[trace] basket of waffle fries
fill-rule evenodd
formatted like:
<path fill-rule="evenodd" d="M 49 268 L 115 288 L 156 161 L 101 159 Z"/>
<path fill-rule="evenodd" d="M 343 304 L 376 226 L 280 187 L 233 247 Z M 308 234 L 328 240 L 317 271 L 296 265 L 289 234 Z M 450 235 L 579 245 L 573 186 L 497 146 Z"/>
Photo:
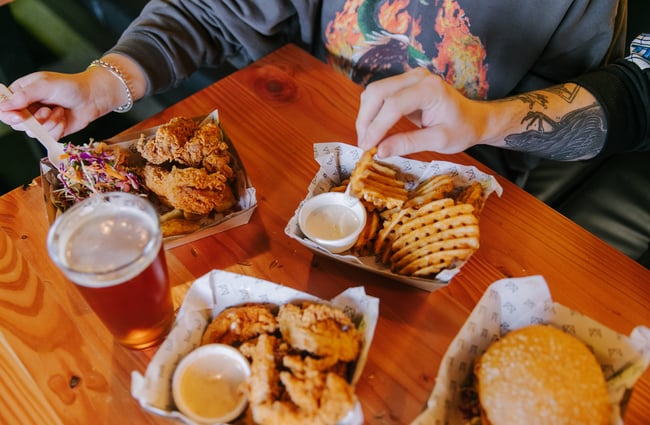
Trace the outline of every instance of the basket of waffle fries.
<path fill-rule="evenodd" d="M 176 409 L 171 382 L 176 367 L 185 356 L 202 346 L 215 343 L 230 345 L 240 351 L 250 362 L 250 374 L 243 387 L 249 405 L 232 424 L 291 424 L 355 425 L 363 423 L 363 413 L 354 389 L 364 367 L 378 318 L 379 300 L 366 295 L 362 287 L 350 288 L 330 300 L 323 300 L 309 294 L 267 281 L 223 271 L 213 270 L 192 283 L 179 310 L 174 328 L 152 358 L 144 374 L 132 372 L 131 394 L 145 410 L 166 417 L 179 419 L 188 424 L 194 423 Z"/>
<path fill-rule="evenodd" d="M 593 423 L 622 424 L 625 408 L 635 384 L 647 369 L 650 362 L 650 329 L 642 324 L 635 327 L 629 336 L 621 334 L 579 312 L 553 301 L 547 283 L 541 275 L 497 280 L 489 286 L 448 348 L 440 364 L 434 387 L 424 409 L 410 425 L 448 425 L 519 423 Z M 540 325 L 562 331 L 565 335 L 551 339 L 554 344 L 543 344 L 547 340 L 539 334 Z M 598 392 L 593 388 L 598 374 Z M 571 340 L 572 350 L 567 349 L 567 340 Z M 587 370 L 586 365 L 592 363 L 596 368 Z M 502 344 L 511 336 L 504 350 Z"/>
<path fill-rule="evenodd" d="M 175 117 L 160 126 L 102 141 L 91 141 L 82 145 L 66 144 L 58 168 L 51 165 L 47 159 L 41 160 L 41 173 L 48 220 L 52 223 L 58 215 L 77 202 L 98 193 L 114 191 L 128 191 L 148 198 L 158 211 L 166 247 L 172 247 L 247 223 L 256 205 L 255 191 L 231 141 L 223 130 L 216 110 L 207 116 L 199 118 Z"/>
<path fill-rule="evenodd" d="M 345 191 L 360 199 L 365 206 L 367 215 L 366 225 L 352 249 L 338 254 L 333 254 L 307 238 L 301 230 L 298 221 L 301 204 L 285 229 L 285 233 L 313 251 L 430 291 L 446 285 L 480 246 L 479 220 L 484 204 L 492 192 L 501 195 L 502 189 L 494 177 L 481 172 L 477 168 L 442 161 L 422 162 L 399 157 L 376 160 L 373 150 L 365 152 L 354 146 L 341 143 L 321 143 L 314 145 L 315 158 L 321 167 L 311 183 L 305 200 L 323 192 Z"/>

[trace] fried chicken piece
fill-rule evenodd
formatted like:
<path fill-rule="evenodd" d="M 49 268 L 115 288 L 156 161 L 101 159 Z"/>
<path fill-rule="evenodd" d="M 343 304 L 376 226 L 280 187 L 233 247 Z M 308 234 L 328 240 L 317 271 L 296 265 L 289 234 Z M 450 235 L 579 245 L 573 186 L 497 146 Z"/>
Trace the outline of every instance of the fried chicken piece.
<path fill-rule="evenodd" d="M 230 165 L 231 159 L 227 144 L 224 140 L 222 131 L 217 124 L 209 123 L 199 126 L 192 119 L 183 117 L 175 117 L 158 128 L 154 137 L 147 138 L 142 136 L 136 144 L 136 148 L 143 158 L 153 164 L 159 165 L 169 161 L 195 168 L 204 168 L 210 173 L 219 171 L 230 180 L 234 175 Z"/>
<path fill-rule="evenodd" d="M 187 144 L 185 150 L 185 154 L 183 159 L 187 165 L 198 167 L 201 165 L 210 172 L 219 171 L 230 179 L 234 177 L 234 173 L 230 166 L 231 158 L 228 148 L 228 144 L 223 140 L 223 134 L 221 128 L 217 125 L 213 123 L 207 123 L 197 129 L 193 136 Z"/>
<path fill-rule="evenodd" d="M 292 374 L 301 377 L 311 376 L 315 372 L 317 373 L 324 372 L 336 371 L 340 370 L 343 374 L 345 371 L 345 364 L 337 361 L 334 357 L 329 357 L 317 358 L 309 356 L 303 357 L 299 355 L 287 355 L 282 358 L 283 366 L 291 371 Z M 339 367 L 343 364 L 343 368 Z"/>
<path fill-rule="evenodd" d="M 261 334 L 257 340 L 257 343 L 252 351 L 251 366 L 251 373 L 247 381 L 249 392 L 248 397 L 250 405 L 253 409 L 257 406 L 268 403 L 276 399 L 280 396 L 281 390 L 275 352 L 280 342 L 276 337 L 266 334 Z M 255 418 L 255 410 L 253 410 L 253 415 Z"/>
<path fill-rule="evenodd" d="M 336 425 L 351 412 L 357 400 L 352 386 L 345 378 L 348 365 L 357 358 L 360 348 L 360 337 L 355 325 L 342 310 L 325 304 L 307 302 L 300 304 L 285 304 L 279 307 L 276 319 L 280 334 L 271 329 L 241 344 L 238 348 L 251 360 L 251 373 L 247 381 L 250 412 L 255 423 L 261 425 L 281 424 L 286 425 L 310 424 L 317 425 Z M 214 325 L 221 328 L 225 325 Z"/>
<path fill-rule="evenodd" d="M 318 412 L 320 418 L 327 424 L 337 424 L 343 420 L 353 408 L 356 401 L 356 396 L 353 388 L 345 379 L 338 375 L 333 373 L 328 373 L 326 378 L 325 385 L 320 401 L 320 408 Z"/>
<path fill-rule="evenodd" d="M 299 369 L 308 371 L 304 377 L 298 377 L 287 371 L 278 372 L 277 363 L 270 360 L 278 357 L 271 354 L 272 346 L 269 341 L 276 338 L 266 335 L 261 335 L 252 360 L 249 399 L 252 415 L 255 423 L 262 425 L 273 425 L 277 424 L 290 425 L 306 424 L 323 425 L 334 425 L 340 422 L 353 408 L 356 400 L 353 389 L 343 378 L 334 373 L 322 373 L 317 370 L 306 367 L 299 367 Z M 271 370 L 272 363 L 276 363 L 275 369 Z M 284 394 L 276 392 L 283 389 Z M 293 356 L 295 361 L 300 356 Z"/>
<path fill-rule="evenodd" d="M 176 208 L 185 212 L 198 215 L 205 215 L 213 211 L 222 212 L 229 209 L 235 205 L 236 199 L 228 182 L 228 178 L 219 172 L 209 173 L 204 169 L 192 168 L 182 168 L 174 167 L 170 171 L 161 166 L 147 164 L 143 170 L 143 176 L 146 186 L 160 198 L 161 202 L 171 207 Z"/>
<path fill-rule="evenodd" d="M 286 304 L 280 307 L 277 318 L 280 330 L 284 338 L 293 348 L 306 351 L 320 357 L 332 357 L 337 361 L 352 361 L 356 359 L 359 353 L 361 344 L 361 337 L 355 325 L 351 320 L 342 310 L 325 304 L 315 303 L 303 303 L 302 305 Z"/>
<path fill-rule="evenodd" d="M 249 304 L 240 306 L 230 307 L 224 310 L 213 319 L 203 333 L 202 344 L 217 343 L 232 345 L 240 345 L 245 342 L 261 335 L 274 333 L 277 329 L 277 322 L 275 316 L 271 310 L 271 306 L 264 304 Z"/>
<path fill-rule="evenodd" d="M 149 162 L 158 165 L 175 159 L 176 152 L 182 149 L 189 139 L 194 133 L 197 127 L 196 122 L 190 118 L 180 117 L 175 117 L 166 123 L 158 127 L 155 137 L 147 138 L 143 135 L 136 144 L 136 148 L 143 158 Z"/>
<path fill-rule="evenodd" d="M 308 418 L 318 416 L 323 424 L 338 424 L 352 409 L 356 400 L 352 386 L 342 377 L 334 373 L 321 373 L 316 370 L 311 370 L 303 379 L 286 371 L 280 372 L 280 379 L 292 403 L 298 407 L 298 412 Z"/>

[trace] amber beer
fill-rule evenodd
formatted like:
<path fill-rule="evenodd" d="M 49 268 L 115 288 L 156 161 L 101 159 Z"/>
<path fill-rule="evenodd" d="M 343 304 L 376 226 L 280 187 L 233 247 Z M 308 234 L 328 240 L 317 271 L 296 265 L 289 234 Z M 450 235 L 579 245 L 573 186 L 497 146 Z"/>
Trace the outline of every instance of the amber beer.
<path fill-rule="evenodd" d="M 77 204 L 58 217 L 49 231 L 47 244 L 50 257 L 70 280 L 74 282 L 85 299 L 121 345 L 134 349 L 142 349 L 158 344 L 170 329 L 174 319 L 174 313 L 163 243 L 157 214 L 147 199 L 128 193 L 116 192 L 96 195 Z"/>

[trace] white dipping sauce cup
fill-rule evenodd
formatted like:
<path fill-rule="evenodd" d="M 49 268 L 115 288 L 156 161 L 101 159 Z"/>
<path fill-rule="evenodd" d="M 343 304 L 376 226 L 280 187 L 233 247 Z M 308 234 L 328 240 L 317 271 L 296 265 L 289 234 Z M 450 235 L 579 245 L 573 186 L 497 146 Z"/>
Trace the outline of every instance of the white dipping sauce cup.
<path fill-rule="evenodd" d="M 360 200 L 342 192 L 326 192 L 310 198 L 304 201 L 298 213 L 298 223 L 305 236 L 320 246 L 333 253 L 341 253 L 351 248 L 357 240 L 366 223 L 367 215 L 365 208 Z"/>
<path fill-rule="evenodd" d="M 189 419 L 198 424 L 225 424 L 237 418 L 245 410 L 247 403 L 247 397 L 243 386 L 250 373 L 250 365 L 246 358 L 236 349 L 228 345 L 220 344 L 209 344 L 200 347 L 186 355 L 179 363 L 173 375 L 172 384 L 172 393 L 177 409 Z"/>

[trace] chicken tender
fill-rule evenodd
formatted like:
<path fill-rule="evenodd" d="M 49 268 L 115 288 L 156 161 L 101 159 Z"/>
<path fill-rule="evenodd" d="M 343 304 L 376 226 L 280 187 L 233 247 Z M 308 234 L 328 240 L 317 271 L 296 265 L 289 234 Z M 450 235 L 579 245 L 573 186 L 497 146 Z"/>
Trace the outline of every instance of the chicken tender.
<path fill-rule="evenodd" d="M 317 425 L 336 425 L 353 409 L 356 399 L 352 386 L 343 378 L 335 373 L 323 372 L 305 365 L 299 366 L 294 363 L 302 361 L 298 355 L 284 355 L 276 351 L 279 346 L 277 337 L 261 334 L 252 353 L 251 372 L 249 379 L 249 402 L 254 422 L 261 425 L 281 424 L 286 425 L 310 424 Z M 285 364 L 290 357 L 294 368 L 307 372 L 301 376 L 296 376 L 290 371 L 280 371 L 277 357 L 281 357 Z"/>
<path fill-rule="evenodd" d="M 257 343 L 252 351 L 251 372 L 248 382 L 249 392 L 248 398 L 251 406 L 255 406 L 267 404 L 272 400 L 279 398 L 281 392 L 281 388 L 279 384 L 279 372 L 277 367 L 276 354 L 276 350 L 280 342 L 276 337 L 267 334 L 263 334 L 257 339 Z M 253 415 L 255 418 L 255 413 L 253 410 Z"/>
<path fill-rule="evenodd" d="M 341 310 L 324 304 L 316 303 L 303 303 L 302 305 L 286 304 L 280 307 L 277 318 L 283 338 L 294 348 L 307 351 L 319 357 L 333 357 L 338 361 L 352 361 L 356 359 L 360 351 L 361 339 L 356 327 L 349 317 Z"/>
<path fill-rule="evenodd" d="M 234 207 L 236 200 L 228 181 L 228 177 L 219 172 L 209 173 L 204 169 L 172 167 L 170 171 L 161 166 L 147 164 L 143 170 L 143 176 L 146 186 L 160 198 L 161 202 L 171 207 L 176 208 L 185 212 L 198 215 L 206 215 L 213 211 L 222 212 Z"/>
<path fill-rule="evenodd" d="M 252 304 L 227 308 L 215 317 L 210 323 L 204 332 L 202 339 L 202 344 L 219 343 L 237 346 L 249 340 L 264 334 L 273 334 L 277 329 L 277 321 L 269 305 L 263 304 Z"/>

